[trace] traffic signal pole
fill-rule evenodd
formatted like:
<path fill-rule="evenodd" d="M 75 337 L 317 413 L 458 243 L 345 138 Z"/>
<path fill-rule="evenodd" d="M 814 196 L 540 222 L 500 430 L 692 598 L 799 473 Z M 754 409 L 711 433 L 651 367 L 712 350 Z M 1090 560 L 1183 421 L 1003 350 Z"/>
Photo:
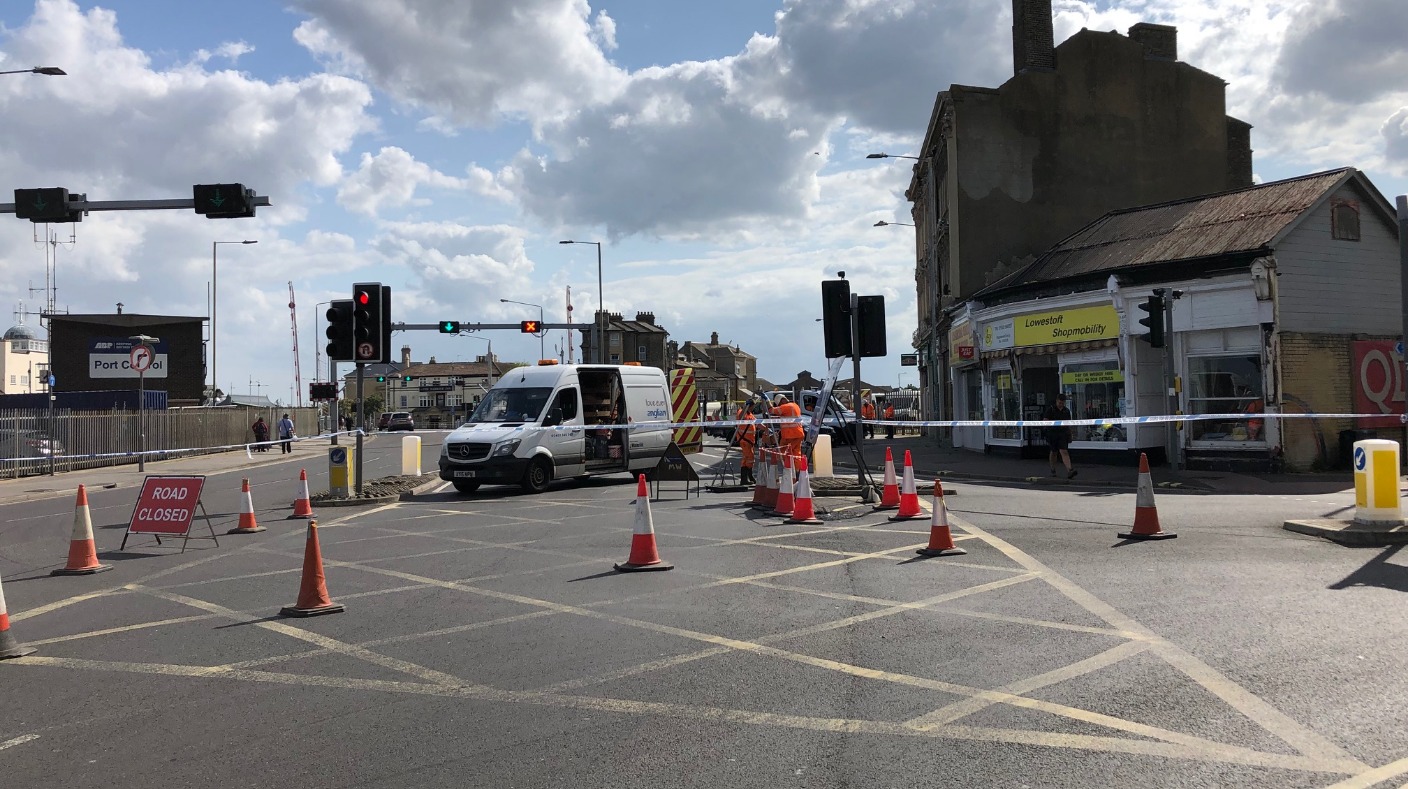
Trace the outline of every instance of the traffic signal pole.
<path fill-rule="evenodd" d="M 363 438 L 364 430 L 359 429 L 356 436 L 355 455 L 355 487 L 356 495 L 361 496 L 363 489 Z M 365 365 L 357 362 L 356 367 L 357 393 L 356 414 L 356 423 L 360 428 L 364 423 L 364 377 Z"/>

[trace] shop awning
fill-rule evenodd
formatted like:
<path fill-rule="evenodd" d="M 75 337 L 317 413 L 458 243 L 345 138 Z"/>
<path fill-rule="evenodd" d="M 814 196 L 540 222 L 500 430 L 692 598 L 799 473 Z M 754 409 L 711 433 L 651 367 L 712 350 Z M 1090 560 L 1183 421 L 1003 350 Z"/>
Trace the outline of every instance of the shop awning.
<path fill-rule="evenodd" d="M 1104 339 L 1021 347 L 997 350 L 984 351 L 981 355 L 983 359 L 994 359 L 1007 358 L 1011 355 L 1030 355 L 1070 353 L 1117 346 L 1118 342 L 1115 338 Z"/>

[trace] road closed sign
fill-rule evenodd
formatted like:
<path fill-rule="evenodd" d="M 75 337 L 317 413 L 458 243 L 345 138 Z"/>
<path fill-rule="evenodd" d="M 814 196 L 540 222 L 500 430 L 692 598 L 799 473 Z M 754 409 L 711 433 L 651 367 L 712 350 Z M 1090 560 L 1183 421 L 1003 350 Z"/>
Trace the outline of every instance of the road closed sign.
<path fill-rule="evenodd" d="M 128 528 L 128 534 L 153 534 L 163 536 L 188 536 L 200 499 L 205 476 L 149 476 L 145 479 Z"/>

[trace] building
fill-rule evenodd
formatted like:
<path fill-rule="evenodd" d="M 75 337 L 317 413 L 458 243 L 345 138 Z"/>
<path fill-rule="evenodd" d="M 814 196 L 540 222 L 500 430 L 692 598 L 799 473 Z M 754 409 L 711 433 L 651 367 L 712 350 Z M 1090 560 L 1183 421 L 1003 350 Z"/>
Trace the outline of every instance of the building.
<path fill-rule="evenodd" d="M 669 371 L 672 358 L 667 349 L 668 331 L 657 324 L 653 312 L 637 312 L 634 320 L 628 322 L 618 313 L 607 314 L 599 311 L 595 319 L 602 323 L 605 334 L 605 354 L 602 364 L 622 364 L 633 362 Z M 595 360 L 593 326 L 587 325 L 580 329 L 582 334 L 581 349 L 583 363 L 590 363 Z"/>
<path fill-rule="evenodd" d="M 0 394 L 30 394 L 49 390 L 46 384 L 49 371 L 48 341 L 38 339 L 34 330 L 22 322 L 3 333 L 3 350 L 0 354 Z"/>
<path fill-rule="evenodd" d="M 1342 433 L 1401 438 L 1403 358 L 1393 349 L 1402 327 L 1398 231 L 1393 208 L 1361 172 L 1348 167 L 1202 197 L 1109 212 L 1004 279 L 981 290 L 958 309 L 947 341 L 955 360 L 954 410 L 965 419 L 1011 420 L 1040 417 L 1057 392 L 1065 392 L 1074 417 L 1095 419 L 1162 415 L 1384 413 L 1384 420 L 1230 418 L 1154 424 L 1104 424 L 1075 428 L 1073 449 L 1182 457 L 1190 468 L 1245 469 L 1317 469 L 1337 463 Z M 954 443 L 975 451 L 1032 449 L 1045 454 L 1041 428 L 991 427 L 955 428 Z M 1152 347 L 1139 320 L 1156 287 L 1179 292 L 1168 300 L 1172 330 L 1163 349 Z"/>
<path fill-rule="evenodd" d="M 742 402 L 758 391 L 757 360 L 755 356 L 743 351 L 738 346 L 720 342 L 718 332 L 712 332 L 709 343 L 685 342 L 679 349 L 678 353 L 683 360 L 696 366 L 701 364 L 716 372 L 724 380 L 720 385 L 726 388 L 727 397 L 719 398 L 732 402 Z"/>
<path fill-rule="evenodd" d="M 1132 26 L 1126 34 L 1082 30 L 1055 47 L 1051 0 L 1013 0 L 1013 76 L 997 88 L 953 85 L 938 94 L 907 193 L 916 229 L 917 329 L 914 336 L 925 413 L 934 419 L 955 412 L 946 405 L 949 361 L 946 357 L 947 309 L 1028 262 L 1057 242 L 1109 211 L 1251 186 L 1250 125 L 1226 115 L 1225 81 L 1177 60 L 1177 28 L 1143 23 Z"/>
<path fill-rule="evenodd" d="M 150 368 L 141 375 L 142 384 L 147 391 L 165 391 L 170 407 L 202 405 L 205 392 L 204 317 L 149 315 L 118 312 L 114 314 L 45 314 L 49 322 L 51 369 L 56 380 L 53 392 L 70 392 L 105 390 L 137 390 L 140 376 L 130 365 L 131 336 L 144 335 L 156 338 L 155 357 Z"/>

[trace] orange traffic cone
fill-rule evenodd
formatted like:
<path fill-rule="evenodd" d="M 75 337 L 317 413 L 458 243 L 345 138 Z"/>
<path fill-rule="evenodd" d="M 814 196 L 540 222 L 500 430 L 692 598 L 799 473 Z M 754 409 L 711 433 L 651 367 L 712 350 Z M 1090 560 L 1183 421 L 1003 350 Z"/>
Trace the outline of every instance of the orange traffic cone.
<path fill-rule="evenodd" d="M 755 509 L 768 509 L 770 505 L 767 504 L 771 482 L 771 470 L 770 455 L 767 449 L 759 449 L 756 458 L 755 474 L 756 472 L 760 489 L 757 499 L 751 506 Z"/>
<path fill-rule="evenodd" d="M 780 484 L 781 468 L 778 462 L 778 454 L 774 451 L 767 452 L 768 460 L 768 486 L 764 493 L 763 510 L 768 511 L 775 508 L 780 492 Z"/>
<path fill-rule="evenodd" d="M 918 549 L 916 553 L 923 556 L 936 557 L 967 554 L 965 550 L 956 546 L 953 539 L 948 521 L 946 506 L 944 500 L 941 480 L 936 480 L 934 485 L 933 502 L 933 511 L 931 517 L 931 531 L 929 544 L 926 548 Z"/>
<path fill-rule="evenodd" d="M 792 456 L 784 453 L 782 457 L 782 472 L 779 484 L 777 500 L 771 514 L 775 516 L 790 516 L 793 512 L 795 497 L 795 480 L 793 472 L 793 463 Z"/>
<path fill-rule="evenodd" d="M 300 489 L 299 498 L 295 500 L 293 513 L 285 519 L 313 518 L 314 514 L 311 507 L 311 503 L 308 486 L 306 470 L 300 468 Z"/>
<path fill-rule="evenodd" d="M 900 504 L 900 492 L 897 480 L 891 448 L 887 447 L 885 453 L 885 461 L 882 496 L 880 503 L 874 506 L 873 510 L 884 510 L 897 509 Z"/>
<path fill-rule="evenodd" d="M 345 606 L 332 602 L 327 589 L 317 530 L 317 520 L 310 519 L 308 525 L 308 534 L 305 546 L 305 556 L 298 600 L 294 605 L 281 608 L 280 614 L 284 616 L 307 617 L 344 612 Z"/>
<path fill-rule="evenodd" d="M 228 530 L 226 534 L 246 534 L 259 532 L 266 529 L 257 523 L 253 505 L 249 481 L 246 477 L 242 482 L 242 496 L 241 510 L 237 527 Z"/>
<path fill-rule="evenodd" d="M 799 457 L 797 462 L 798 468 L 798 477 L 794 504 L 791 516 L 784 523 L 791 524 L 815 525 L 824 523 L 815 516 L 813 497 L 809 480 L 808 465 L 805 457 Z"/>
<path fill-rule="evenodd" d="M 614 569 L 621 572 L 671 570 L 673 565 L 662 561 L 659 557 L 656 544 L 647 486 L 645 477 L 642 473 L 638 479 L 635 516 L 630 553 L 627 562 L 614 564 Z"/>
<path fill-rule="evenodd" d="M 766 471 L 767 465 L 759 452 L 755 457 L 754 476 L 755 481 L 752 500 L 749 506 L 753 508 L 761 508 L 767 484 L 766 479 Z"/>
<path fill-rule="evenodd" d="M 889 517 L 889 521 L 898 521 L 921 518 L 923 514 L 919 502 L 910 449 L 905 451 L 899 506 L 898 513 Z"/>
<path fill-rule="evenodd" d="M 17 641 L 10 631 L 10 623 L 2 586 L 0 586 L 0 660 L 22 657 L 34 652 L 34 648 L 27 648 Z"/>
<path fill-rule="evenodd" d="M 1137 491 L 1134 524 L 1132 531 L 1118 534 L 1121 539 L 1134 540 L 1156 540 L 1176 538 L 1176 533 L 1162 531 L 1157 514 L 1150 471 L 1146 454 L 1141 453 Z"/>
<path fill-rule="evenodd" d="M 84 485 L 79 484 L 77 495 L 73 527 L 67 563 L 64 568 L 56 569 L 51 572 L 52 576 L 71 575 L 88 575 L 113 569 L 110 565 L 103 565 L 98 562 L 89 506 Z"/>

